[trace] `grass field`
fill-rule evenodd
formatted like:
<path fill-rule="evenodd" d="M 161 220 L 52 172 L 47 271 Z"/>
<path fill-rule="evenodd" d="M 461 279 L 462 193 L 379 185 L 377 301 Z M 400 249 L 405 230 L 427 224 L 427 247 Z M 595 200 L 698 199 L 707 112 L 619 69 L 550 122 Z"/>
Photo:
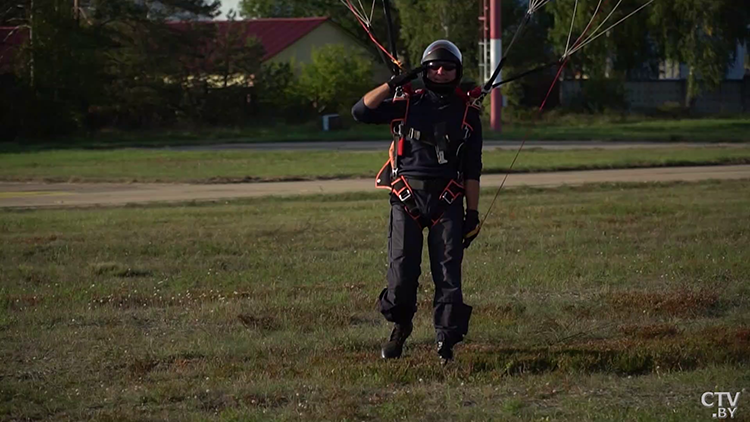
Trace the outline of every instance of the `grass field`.
<path fill-rule="evenodd" d="M 485 130 L 484 139 L 513 140 L 531 139 L 538 140 L 621 140 L 644 141 L 701 141 L 705 142 L 750 141 L 750 120 L 745 116 L 718 118 L 680 119 L 659 119 L 630 114 L 626 115 L 584 115 L 547 113 L 543 119 L 526 122 L 504 122 L 502 134 Z M 238 127 L 151 131 L 105 131 L 89 136 L 76 136 L 61 140 L 24 140 L 22 149 L 31 147 L 37 149 L 82 148 L 145 147 L 242 142 L 362 140 L 389 140 L 387 127 L 379 125 L 367 125 L 353 122 L 349 116 L 345 116 L 347 129 L 323 133 L 321 125 L 316 123 Z M 0 145 L 0 151 L 18 150 L 19 144 Z M 489 127 L 489 121 L 484 121 L 484 128 Z"/>
<path fill-rule="evenodd" d="M 315 179 L 330 178 L 373 177 L 385 161 L 388 152 L 321 151 L 181 151 L 124 149 L 103 151 L 81 150 L 66 150 L 0 154 L 0 180 L 12 181 L 85 182 L 181 182 L 201 183 Z M 600 169 L 691 165 L 750 164 L 750 146 L 741 147 L 670 148 L 612 150 L 594 149 L 558 151 L 524 148 L 513 168 L 517 172 L 586 169 Z M 517 151 L 494 151 L 483 153 L 484 173 L 505 173 Z"/>
<path fill-rule="evenodd" d="M 457 362 L 441 369 L 434 352 L 430 310 L 432 286 L 426 266 L 422 278 L 416 328 L 401 361 L 383 362 L 378 357 L 379 346 L 390 330 L 375 308 L 375 298 L 384 284 L 388 207 L 382 193 L 161 206 L 0 212 L 0 360 L 0 419 L 5 420 L 381 420 L 433 420 L 710 421 L 712 410 L 699 405 L 705 391 L 741 391 L 750 384 L 750 180 L 691 184 L 635 185 L 591 185 L 577 188 L 505 190 L 478 240 L 469 248 L 465 263 L 465 297 L 475 310 L 467 342 L 457 347 Z M 741 396 L 735 420 L 748 420 L 750 404 Z M 486 191 L 482 201 L 485 207 L 494 191 Z"/>

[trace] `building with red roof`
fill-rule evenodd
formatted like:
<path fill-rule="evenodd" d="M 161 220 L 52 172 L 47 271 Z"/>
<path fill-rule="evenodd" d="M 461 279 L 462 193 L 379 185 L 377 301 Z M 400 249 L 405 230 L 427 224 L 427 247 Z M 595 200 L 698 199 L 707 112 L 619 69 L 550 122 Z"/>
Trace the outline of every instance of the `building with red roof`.
<path fill-rule="evenodd" d="M 299 59 L 309 56 L 304 45 L 319 46 L 330 43 L 339 43 L 350 44 L 357 42 L 325 17 L 313 17 L 311 18 L 275 18 L 229 21 L 214 21 L 218 28 L 218 33 L 223 33 L 229 30 L 230 25 L 240 26 L 248 38 L 253 37 L 258 39 L 265 49 L 265 54 L 261 60 L 265 62 L 274 59 L 279 60 L 279 55 L 283 58 L 292 58 Z"/>
<path fill-rule="evenodd" d="M 219 33 L 228 31 L 231 26 L 239 26 L 246 36 L 256 38 L 263 45 L 265 53 L 262 62 L 286 62 L 293 61 L 298 64 L 310 62 L 313 50 L 329 44 L 342 44 L 350 51 L 357 51 L 373 57 L 374 72 L 376 80 L 385 80 L 390 74 L 389 70 L 374 53 L 353 36 L 326 17 L 311 17 L 309 18 L 272 18 L 226 21 L 183 21 L 169 22 L 171 26 L 202 25 L 217 25 Z M 0 27 L 0 72 L 9 69 L 20 46 L 27 40 L 27 31 L 8 27 Z"/>
<path fill-rule="evenodd" d="M 253 19 L 233 21 L 212 21 L 219 26 L 219 32 L 227 31 L 229 25 L 242 25 L 247 37 L 256 37 L 264 48 L 265 52 L 262 62 L 293 62 L 299 64 L 310 63 L 314 49 L 330 44 L 341 44 L 349 51 L 357 51 L 367 56 L 372 56 L 374 68 L 373 75 L 376 82 L 386 80 L 391 74 L 389 69 L 373 51 L 365 46 L 356 38 L 326 17 L 310 17 L 308 18 L 275 18 Z"/>
<path fill-rule="evenodd" d="M 226 33 L 232 26 L 235 31 L 239 27 L 241 32 L 248 38 L 256 38 L 264 48 L 264 55 L 261 62 L 288 62 L 292 61 L 297 64 L 309 63 L 312 58 L 312 52 L 316 49 L 331 44 L 343 45 L 349 51 L 357 51 L 366 56 L 371 56 L 375 67 L 373 73 L 377 82 L 386 79 L 390 76 L 390 71 L 376 55 L 351 34 L 343 29 L 326 17 L 309 17 L 307 18 L 268 18 L 226 21 L 170 22 L 172 26 L 211 24 L 216 25 L 219 34 Z"/>

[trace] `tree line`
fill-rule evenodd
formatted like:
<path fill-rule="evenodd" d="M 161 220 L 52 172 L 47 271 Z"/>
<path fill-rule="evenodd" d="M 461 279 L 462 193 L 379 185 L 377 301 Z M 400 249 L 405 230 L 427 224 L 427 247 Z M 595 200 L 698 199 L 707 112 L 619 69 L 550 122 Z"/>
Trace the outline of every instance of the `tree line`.
<path fill-rule="evenodd" d="M 315 52 L 313 62 L 296 71 L 290 63 L 261 63 L 265 48 L 255 39 L 246 37 L 240 22 L 233 16 L 218 24 L 211 20 L 218 15 L 220 3 L 190 0 L 135 1 L 131 0 L 29 0 L 4 9 L 0 24 L 5 42 L 21 36 L 23 42 L 12 50 L 0 49 L 0 54 L 14 55 L 0 60 L 0 139 L 29 138 L 47 138 L 109 128 L 142 129 L 260 124 L 277 120 L 296 122 L 341 109 L 372 85 L 372 60 L 362 56 L 349 54 L 341 46 L 333 45 Z"/>
<path fill-rule="evenodd" d="M 728 65 L 736 59 L 737 45 L 746 42 L 750 33 L 750 4 L 745 0 L 655 0 L 653 3 L 574 55 L 568 64 L 566 76 L 621 81 L 630 78 L 652 78 L 658 75 L 660 62 L 684 63 L 688 69 L 688 85 L 686 105 L 690 104 L 701 91 L 717 88 L 726 73 Z M 569 32 L 574 38 L 582 33 L 597 10 L 594 28 L 607 16 L 610 23 L 615 23 L 644 4 L 647 0 L 600 1 L 596 0 L 553 0 L 535 14 L 517 40 L 505 68 L 507 76 L 559 59 L 569 43 Z M 393 0 L 401 56 L 411 63 L 418 61 L 424 47 L 437 38 L 448 38 L 463 50 L 468 76 L 478 80 L 478 20 L 483 1 L 427 0 Z M 365 36 L 339 0 L 241 0 L 240 11 L 245 17 L 271 17 L 327 15 L 366 41 Z M 527 0 L 504 0 L 502 4 L 503 38 L 507 44 L 513 37 L 528 8 Z M 382 14 L 376 13 L 373 26 L 382 41 L 386 38 Z M 511 91 L 522 89 L 522 83 L 507 88 Z M 523 94 L 514 96 L 523 103 Z M 368 0 L 363 6 L 369 6 L 373 0 Z"/>
<path fill-rule="evenodd" d="M 5 0 L 0 10 L 3 44 L 23 33 L 23 42 L 7 57 L 0 57 L 0 139 L 56 136 L 111 127 L 128 128 L 260 124 L 280 118 L 295 122 L 329 112 L 344 112 L 372 83 L 373 57 L 358 56 L 333 45 L 315 52 L 313 62 L 295 70 L 291 64 L 262 64 L 263 46 L 255 39 L 246 39 L 233 15 L 224 25 L 205 24 L 219 14 L 220 1 L 190 0 Z M 656 0 L 654 4 L 572 57 L 567 76 L 616 81 L 658 72 L 658 63 L 665 60 L 686 63 L 689 68 L 689 103 L 701 91 L 719 84 L 739 42 L 747 39 L 750 7 L 742 0 Z M 410 67 L 418 62 L 423 48 L 436 38 L 449 38 L 463 50 L 467 77 L 478 82 L 478 43 L 481 0 L 393 0 L 399 55 Z M 557 59 L 566 46 L 574 0 L 555 0 L 535 15 L 519 37 L 505 68 L 506 76 Z M 237 18 L 325 16 L 370 47 L 369 39 L 349 11 L 337 0 L 242 0 Z M 504 39 L 509 41 L 525 13 L 525 1 L 503 1 Z M 529 105 L 538 76 L 504 87 L 515 106 Z M 572 33 L 580 33 L 597 6 L 599 0 L 579 0 Z M 373 32 L 382 42 L 387 39 L 382 7 L 378 1 L 373 13 Z M 617 20 L 644 0 L 624 0 L 611 19 Z M 616 2 L 606 2 L 601 14 L 608 14 Z"/>

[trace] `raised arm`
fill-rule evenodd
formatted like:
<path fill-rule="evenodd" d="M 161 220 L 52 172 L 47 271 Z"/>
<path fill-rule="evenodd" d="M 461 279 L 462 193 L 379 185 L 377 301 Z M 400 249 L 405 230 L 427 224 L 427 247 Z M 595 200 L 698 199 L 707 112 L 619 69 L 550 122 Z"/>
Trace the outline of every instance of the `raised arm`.
<path fill-rule="evenodd" d="M 420 67 L 409 72 L 392 77 L 389 81 L 369 91 L 352 109 L 352 115 L 355 120 L 366 123 L 386 123 L 393 119 L 383 115 L 381 106 L 394 92 L 396 88 L 404 85 L 412 80 L 416 79 L 418 74 L 424 70 Z"/>
<path fill-rule="evenodd" d="M 366 107 L 370 109 L 375 109 L 387 98 L 391 95 L 391 89 L 387 82 L 375 88 L 367 93 L 363 98 L 363 102 Z"/>

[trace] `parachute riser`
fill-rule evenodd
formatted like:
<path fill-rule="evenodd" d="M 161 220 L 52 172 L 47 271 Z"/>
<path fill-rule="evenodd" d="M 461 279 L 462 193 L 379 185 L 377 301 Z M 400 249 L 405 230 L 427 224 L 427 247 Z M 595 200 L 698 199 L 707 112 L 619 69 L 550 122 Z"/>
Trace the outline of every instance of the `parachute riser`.
<path fill-rule="evenodd" d="M 389 0 L 383 0 L 383 7 L 386 23 L 388 34 L 388 39 L 389 49 L 391 54 L 394 58 L 398 58 L 397 53 L 396 41 L 394 32 L 394 28 L 391 11 L 390 2 Z M 395 63 L 391 63 L 391 70 L 394 75 L 398 75 L 400 72 L 400 67 Z"/>

